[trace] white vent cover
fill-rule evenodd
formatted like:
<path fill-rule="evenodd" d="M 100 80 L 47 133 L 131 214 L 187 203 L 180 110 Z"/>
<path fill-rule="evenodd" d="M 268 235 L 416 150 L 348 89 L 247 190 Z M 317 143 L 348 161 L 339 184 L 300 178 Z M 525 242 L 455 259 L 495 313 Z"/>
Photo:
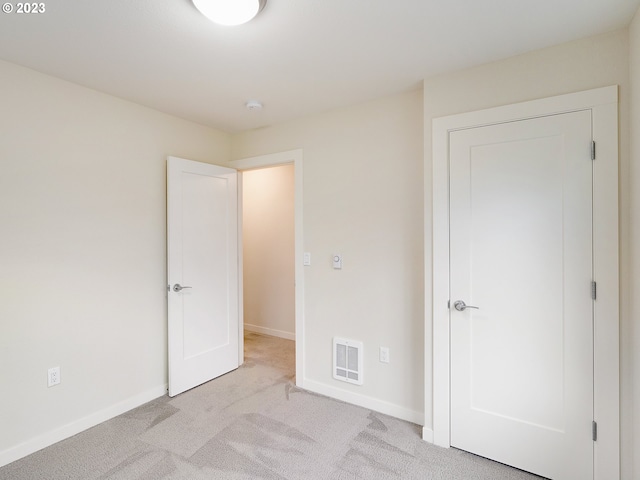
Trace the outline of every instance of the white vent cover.
<path fill-rule="evenodd" d="M 333 378 L 339 380 L 359 385 L 363 385 L 363 376 L 362 369 L 363 363 L 362 359 L 363 351 L 363 344 L 361 342 L 334 337 L 333 342 Z"/>

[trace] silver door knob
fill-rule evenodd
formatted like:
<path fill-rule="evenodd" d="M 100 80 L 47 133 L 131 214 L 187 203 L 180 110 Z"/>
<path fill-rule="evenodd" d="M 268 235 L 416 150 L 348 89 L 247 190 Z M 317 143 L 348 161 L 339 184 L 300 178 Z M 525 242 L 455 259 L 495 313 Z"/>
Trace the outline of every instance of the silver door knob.
<path fill-rule="evenodd" d="M 460 300 L 456 300 L 453 305 L 455 309 L 459 311 L 463 311 L 468 308 L 475 309 L 479 309 L 479 307 L 468 305 L 466 305 L 464 301 Z"/>
<path fill-rule="evenodd" d="M 184 289 L 188 289 L 193 287 L 190 286 L 182 286 L 179 284 L 174 284 L 173 289 L 174 292 L 179 292 Z"/>

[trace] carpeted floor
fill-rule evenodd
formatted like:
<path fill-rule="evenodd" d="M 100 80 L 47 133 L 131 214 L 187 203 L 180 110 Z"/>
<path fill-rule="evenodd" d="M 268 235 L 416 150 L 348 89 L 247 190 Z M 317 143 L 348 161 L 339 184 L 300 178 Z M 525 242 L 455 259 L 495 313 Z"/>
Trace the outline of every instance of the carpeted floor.
<path fill-rule="evenodd" d="M 0 480 L 70 480 L 108 479 L 121 480 L 280 479 L 387 479 L 398 478 L 429 480 L 533 480 L 539 477 L 454 449 L 443 449 L 421 441 L 419 426 L 301 390 L 294 386 L 294 342 L 250 333 L 246 336 L 246 363 L 237 370 L 174 398 L 163 397 L 0 469 Z"/>

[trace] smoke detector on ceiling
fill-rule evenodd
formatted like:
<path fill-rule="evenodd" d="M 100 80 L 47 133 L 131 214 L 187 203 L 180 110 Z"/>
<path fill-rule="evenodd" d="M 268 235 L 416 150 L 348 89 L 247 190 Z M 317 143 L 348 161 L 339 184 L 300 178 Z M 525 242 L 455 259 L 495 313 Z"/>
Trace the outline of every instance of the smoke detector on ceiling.
<path fill-rule="evenodd" d="M 257 112 L 262 110 L 263 106 L 259 101 L 253 100 L 251 100 L 246 103 L 246 106 L 247 110 Z"/>

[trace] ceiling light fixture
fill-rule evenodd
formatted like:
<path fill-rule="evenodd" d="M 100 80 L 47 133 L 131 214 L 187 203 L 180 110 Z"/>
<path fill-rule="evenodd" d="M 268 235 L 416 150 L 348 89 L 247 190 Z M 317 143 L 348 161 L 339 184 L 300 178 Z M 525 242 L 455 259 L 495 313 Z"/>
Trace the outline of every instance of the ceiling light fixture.
<path fill-rule="evenodd" d="M 192 0 L 197 9 L 205 16 L 215 23 L 227 26 L 233 26 L 243 24 L 254 18 L 265 6 L 267 0 Z"/>

